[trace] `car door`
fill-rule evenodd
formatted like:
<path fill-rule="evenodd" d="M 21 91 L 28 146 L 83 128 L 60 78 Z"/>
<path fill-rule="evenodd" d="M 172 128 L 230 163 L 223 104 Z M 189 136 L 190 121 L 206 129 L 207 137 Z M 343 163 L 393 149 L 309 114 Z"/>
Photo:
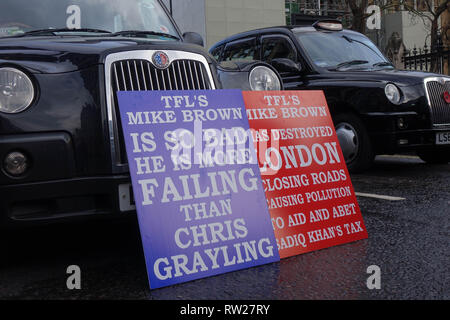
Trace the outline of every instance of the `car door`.
<path fill-rule="evenodd" d="M 261 56 L 261 60 L 275 66 L 274 64 L 274 60 L 281 59 L 288 59 L 292 61 L 296 64 L 300 62 L 298 54 L 295 46 L 291 39 L 288 36 L 280 34 L 274 34 L 270 35 L 265 35 L 260 38 Z M 282 78 L 285 89 L 300 89 L 304 87 L 304 83 L 301 72 L 298 72 L 278 70 Z"/>

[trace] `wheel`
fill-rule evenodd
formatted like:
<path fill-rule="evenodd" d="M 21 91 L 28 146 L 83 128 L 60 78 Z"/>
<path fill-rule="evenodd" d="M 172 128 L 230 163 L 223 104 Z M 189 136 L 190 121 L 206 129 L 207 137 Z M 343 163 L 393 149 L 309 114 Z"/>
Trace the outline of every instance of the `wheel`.
<path fill-rule="evenodd" d="M 450 149 L 448 148 L 445 149 L 441 148 L 433 148 L 429 149 L 419 150 L 416 152 L 419 157 L 419 158 L 428 163 L 433 164 L 445 164 L 450 162 Z"/>
<path fill-rule="evenodd" d="M 362 172 L 371 167 L 375 156 L 372 147 L 370 139 L 363 123 L 356 115 L 349 113 L 342 113 L 334 117 L 334 120 L 336 132 L 345 160 L 349 172 L 353 173 Z"/>

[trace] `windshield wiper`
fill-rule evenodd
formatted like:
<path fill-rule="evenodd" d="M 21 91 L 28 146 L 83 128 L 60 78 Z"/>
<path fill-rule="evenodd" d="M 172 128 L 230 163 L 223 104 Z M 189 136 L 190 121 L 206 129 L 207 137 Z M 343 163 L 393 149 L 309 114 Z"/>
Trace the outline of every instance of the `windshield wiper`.
<path fill-rule="evenodd" d="M 177 40 L 182 40 L 178 37 L 167 33 L 151 31 L 139 30 L 127 30 L 125 31 L 121 31 L 113 33 L 109 36 L 114 36 L 137 37 L 151 35 L 160 36 L 168 38 L 176 39 Z"/>
<path fill-rule="evenodd" d="M 372 65 L 374 67 L 381 67 L 386 66 L 394 68 L 393 64 L 389 62 L 385 61 L 386 62 L 379 62 Z"/>
<path fill-rule="evenodd" d="M 346 40 L 351 43 L 354 42 L 358 43 L 368 48 L 372 51 L 378 56 L 383 59 L 383 57 L 375 50 L 367 44 L 362 41 L 360 41 L 356 39 L 351 38 L 345 35 L 341 36 Z"/>
<path fill-rule="evenodd" d="M 36 36 L 43 35 L 50 35 L 54 36 L 58 33 L 63 33 L 67 32 L 70 33 L 103 33 L 109 34 L 112 32 L 108 31 L 99 29 L 85 28 L 78 29 L 62 28 L 55 29 L 49 28 L 45 28 L 47 29 L 41 29 L 29 31 L 15 36 L 14 37 Z"/>
<path fill-rule="evenodd" d="M 344 67 L 346 67 L 356 65 L 365 64 L 369 62 L 370 61 L 364 60 L 350 60 L 352 61 L 348 61 L 340 63 L 334 68 L 330 70 L 338 70 Z"/>

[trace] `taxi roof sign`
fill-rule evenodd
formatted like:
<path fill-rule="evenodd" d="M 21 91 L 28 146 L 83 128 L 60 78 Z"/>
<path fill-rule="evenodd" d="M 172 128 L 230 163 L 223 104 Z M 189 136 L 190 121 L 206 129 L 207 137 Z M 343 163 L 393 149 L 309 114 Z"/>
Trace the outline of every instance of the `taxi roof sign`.
<path fill-rule="evenodd" d="M 313 24 L 313 27 L 316 28 L 331 31 L 342 31 L 343 29 L 342 23 L 340 21 L 336 20 L 319 20 Z"/>

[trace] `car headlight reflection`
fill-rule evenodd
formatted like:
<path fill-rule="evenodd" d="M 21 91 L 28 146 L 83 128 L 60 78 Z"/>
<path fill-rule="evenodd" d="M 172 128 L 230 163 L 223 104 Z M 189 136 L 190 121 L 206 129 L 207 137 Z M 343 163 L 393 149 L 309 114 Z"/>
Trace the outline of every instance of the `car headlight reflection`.
<path fill-rule="evenodd" d="M 0 112 L 12 114 L 22 112 L 30 106 L 34 98 L 34 88 L 31 79 L 23 72 L 17 69 L 8 67 L 0 68 Z"/>
<path fill-rule="evenodd" d="M 390 83 L 391 84 L 387 84 L 385 88 L 385 93 L 387 98 L 391 103 L 395 104 L 399 104 L 401 99 L 401 94 L 399 89 L 395 85 Z"/>
<path fill-rule="evenodd" d="M 267 67 L 263 66 L 257 66 L 251 70 L 249 77 L 250 86 L 253 91 L 262 91 L 277 90 L 281 90 L 281 83 L 278 77 L 274 71 Z"/>

